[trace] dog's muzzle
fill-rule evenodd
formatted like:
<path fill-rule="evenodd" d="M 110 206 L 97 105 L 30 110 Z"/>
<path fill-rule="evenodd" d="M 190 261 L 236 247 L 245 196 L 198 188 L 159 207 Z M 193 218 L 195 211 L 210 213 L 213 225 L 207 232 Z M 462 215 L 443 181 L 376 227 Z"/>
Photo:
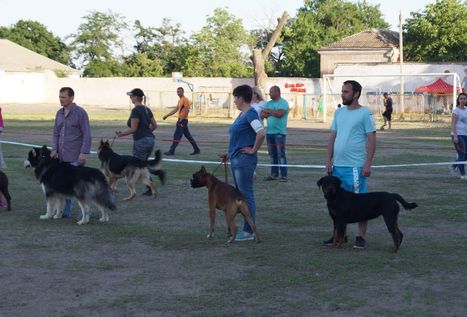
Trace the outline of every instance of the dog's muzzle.
<path fill-rule="evenodd" d="M 190 179 L 190 184 L 192 188 L 196 188 L 203 187 L 203 185 L 199 183 L 198 179 L 197 178 L 194 178 Z"/>
<path fill-rule="evenodd" d="M 30 160 L 25 160 L 23 164 L 24 167 L 27 168 L 28 168 L 32 166 L 30 162 L 28 161 Z"/>

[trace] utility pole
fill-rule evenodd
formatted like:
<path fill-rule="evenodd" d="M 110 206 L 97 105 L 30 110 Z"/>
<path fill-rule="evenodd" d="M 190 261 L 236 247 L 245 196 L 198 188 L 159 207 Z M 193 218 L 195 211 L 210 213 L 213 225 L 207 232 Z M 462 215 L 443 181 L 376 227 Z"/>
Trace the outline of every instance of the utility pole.
<path fill-rule="evenodd" d="M 402 14 L 400 10 L 399 19 L 399 39 L 400 59 L 400 96 L 399 94 L 400 100 L 400 109 L 401 114 L 400 116 L 402 120 L 404 117 L 405 112 L 404 97 L 404 90 L 405 92 L 404 86 L 403 65 L 403 42 L 402 21 Z"/>

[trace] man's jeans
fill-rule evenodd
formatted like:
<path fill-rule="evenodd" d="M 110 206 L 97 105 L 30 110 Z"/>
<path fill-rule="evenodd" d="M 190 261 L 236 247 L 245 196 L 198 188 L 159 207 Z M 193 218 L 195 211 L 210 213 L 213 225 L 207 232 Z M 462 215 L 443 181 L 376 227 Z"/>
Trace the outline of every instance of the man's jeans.
<path fill-rule="evenodd" d="M 279 177 L 279 168 L 280 170 L 281 177 L 287 178 L 288 174 L 287 167 L 282 165 L 287 165 L 287 161 L 285 153 L 286 135 L 282 134 L 267 134 L 266 137 L 267 139 L 268 151 L 271 161 L 272 166 L 271 167 L 271 176 L 275 177 Z"/>

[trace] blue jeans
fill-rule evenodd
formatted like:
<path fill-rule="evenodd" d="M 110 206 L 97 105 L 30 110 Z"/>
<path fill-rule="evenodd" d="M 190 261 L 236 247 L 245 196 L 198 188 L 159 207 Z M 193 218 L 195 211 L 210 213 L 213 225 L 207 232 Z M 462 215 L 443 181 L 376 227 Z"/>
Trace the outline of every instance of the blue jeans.
<path fill-rule="evenodd" d="M 65 206 L 64 208 L 62 217 L 65 218 L 71 218 L 72 212 L 72 202 L 70 199 L 66 199 L 65 202 Z M 74 161 L 69 163 L 74 166 L 78 166 L 78 161 Z M 82 218 L 82 215 L 81 216 Z"/>
<path fill-rule="evenodd" d="M 256 168 L 257 162 L 257 154 L 251 155 L 239 153 L 230 158 L 231 162 L 231 168 L 234 182 L 237 189 L 243 194 L 245 198 L 251 215 L 255 224 L 256 222 L 256 206 L 254 194 L 253 183 L 253 178 L 254 172 Z M 243 230 L 252 233 L 252 229 L 246 220 L 244 218 L 244 223 Z"/>
<path fill-rule="evenodd" d="M 275 177 L 279 177 L 279 169 L 280 171 L 281 177 L 287 178 L 287 167 L 281 165 L 286 165 L 287 161 L 285 151 L 286 135 L 282 134 L 267 134 L 266 136 L 268 148 L 268 152 L 270 157 L 272 166 L 271 167 L 271 176 Z"/>
<path fill-rule="evenodd" d="M 133 147 L 133 155 L 141 160 L 146 161 L 151 154 L 155 145 L 155 138 L 150 136 L 149 136 L 134 140 Z"/>
<path fill-rule="evenodd" d="M 169 152 L 173 153 L 180 142 L 181 139 L 183 135 L 186 137 L 191 144 L 193 148 L 194 152 L 200 152 L 200 150 L 192 136 L 188 128 L 188 120 L 186 119 L 179 119 L 176 124 L 176 127 L 173 138 L 173 142 L 169 150 Z"/>
<path fill-rule="evenodd" d="M 467 156 L 467 136 L 465 135 L 458 135 L 458 142 L 456 145 L 453 140 L 453 136 L 451 134 L 451 139 L 457 152 L 457 161 L 465 161 Z M 454 169 L 458 168 L 461 175 L 465 175 L 465 168 L 464 164 L 460 164 L 456 165 L 453 165 Z"/>

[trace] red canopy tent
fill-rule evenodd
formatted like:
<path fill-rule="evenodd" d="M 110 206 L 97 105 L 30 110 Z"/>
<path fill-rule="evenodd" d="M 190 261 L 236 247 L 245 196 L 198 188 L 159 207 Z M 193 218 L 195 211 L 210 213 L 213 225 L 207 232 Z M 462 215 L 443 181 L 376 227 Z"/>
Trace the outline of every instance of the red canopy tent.
<path fill-rule="evenodd" d="M 453 90 L 453 86 L 444 81 L 444 80 L 440 78 L 436 80 L 436 81 L 429 85 L 425 86 L 418 87 L 414 90 L 417 92 L 424 92 L 438 94 L 443 93 L 448 94 L 452 94 Z"/>

